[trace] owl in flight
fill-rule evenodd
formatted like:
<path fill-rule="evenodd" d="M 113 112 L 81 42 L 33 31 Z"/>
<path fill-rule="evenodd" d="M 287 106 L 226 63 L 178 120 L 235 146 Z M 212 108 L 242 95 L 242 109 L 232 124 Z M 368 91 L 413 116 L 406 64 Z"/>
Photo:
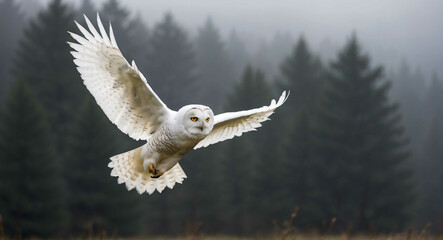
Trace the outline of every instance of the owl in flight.
<path fill-rule="evenodd" d="M 125 183 L 128 190 L 135 189 L 141 194 L 145 192 L 151 194 L 156 190 L 162 192 L 166 186 L 172 189 L 176 182 L 181 183 L 187 177 L 178 162 L 187 152 L 238 136 L 245 132 L 252 131 L 261 126 L 260 122 L 266 121 L 276 108 L 282 105 L 286 100 L 289 94 L 283 92 L 278 101 L 272 100 L 270 105 L 244 111 L 223 113 L 215 116 L 209 107 L 195 104 L 187 105 L 176 111 L 169 109 L 148 84 L 146 79 L 136 66 L 133 60 L 131 66 L 123 56 L 117 45 L 111 25 L 107 34 L 97 13 L 97 22 L 100 34 L 85 15 L 85 18 L 89 31 L 79 24 L 75 22 L 83 36 L 74 33 L 68 32 L 78 43 L 67 42 L 76 51 L 71 51 L 78 71 L 86 86 L 106 115 L 120 130 L 136 140 L 146 140 L 146 144 L 133 150 L 111 157 L 111 161 L 108 166 L 112 168 L 111 176 L 118 177 L 118 184 Z"/>

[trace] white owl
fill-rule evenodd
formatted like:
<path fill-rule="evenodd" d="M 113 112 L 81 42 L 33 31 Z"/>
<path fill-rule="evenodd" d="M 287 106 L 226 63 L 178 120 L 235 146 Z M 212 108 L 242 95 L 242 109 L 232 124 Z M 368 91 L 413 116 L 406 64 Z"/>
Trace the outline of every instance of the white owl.
<path fill-rule="evenodd" d="M 187 152 L 238 136 L 245 132 L 252 131 L 261 126 L 260 122 L 266 121 L 276 108 L 282 105 L 288 97 L 284 91 L 278 101 L 272 100 L 269 106 L 244 111 L 223 113 L 215 116 L 209 107 L 202 105 L 186 105 L 177 112 L 167 107 L 148 84 L 146 79 L 138 69 L 133 60 L 132 66 L 126 61 L 118 47 L 111 26 L 108 36 L 97 14 L 97 21 L 100 34 L 85 15 L 85 19 L 90 32 L 76 22 L 76 24 L 84 37 L 68 32 L 78 43 L 67 42 L 75 51 L 70 52 L 74 57 L 74 62 L 86 86 L 106 115 L 120 130 L 136 140 L 147 140 L 146 144 L 128 152 L 111 157 L 111 161 L 108 166 L 112 169 L 111 176 L 118 176 L 118 183 L 125 183 L 129 191 L 134 188 L 141 194 L 147 191 L 150 195 L 156 190 L 162 192 L 166 186 L 172 189 L 176 182 L 181 183 L 187 177 L 178 163 Z"/>

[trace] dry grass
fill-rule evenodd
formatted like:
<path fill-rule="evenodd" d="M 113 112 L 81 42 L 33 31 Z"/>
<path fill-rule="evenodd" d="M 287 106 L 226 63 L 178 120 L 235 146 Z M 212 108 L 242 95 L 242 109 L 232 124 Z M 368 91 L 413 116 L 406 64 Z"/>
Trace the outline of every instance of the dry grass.
<path fill-rule="evenodd" d="M 420 231 L 414 231 L 410 230 L 404 233 L 392 234 L 365 235 L 361 234 L 343 234 L 339 235 L 331 234 L 335 219 L 331 220 L 328 233 L 324 234 L 315 233 L 307 234 L 306 233 L 300 234 L 293 227 L 293 223 L 299 210 L 296 207 L 289 220 L 284 223 L 281 227 L 278 224 L 274 223 L 275 233 L 271 235 L 264 235 L 266 236 L 257 235 L 249 237 L 244 237 L 220 235 L 205 236 L 205 234 L 201 232 L 201 223 L 195 224 L 187 224 L 187 229 L 183 234 L 183 236 L 175 237 L 163 237 L 159 236 L 155 237 L 123 238 L 108 237 L 104 231 L 100 234 L 89 232 L 89 236 L 85 238 L 68 238 L 75 240 L 85 239 L 90 240 L 109 240 L 113 239 L 118 240 L 443 240 L 443 234 L 435 235 L 429 234 L 426 228 Z M 2 217 L 0 214 L 0 240 L 11 240 L 4 235 Z"/>
<path fill-rule="evenodd" d="M 210 236 L 188 237 L 165 237 L 139 238 L 123 239 L 126 240 L 279 240 L 283 239 L 292 240 L 413 240 L 443 240 L 443 236 L 429 235 L 423 235 L 419 233 L 413 234 L 403 233 L 398 234 L 369 236 L 371 235 L 356 235 L 352 236 L 344 235 L 327 235 L 305 234 L 300 234 L 284 236 L 272 235 L 274 236 L 262 236 L 246 237 L 224 236 Z"/>

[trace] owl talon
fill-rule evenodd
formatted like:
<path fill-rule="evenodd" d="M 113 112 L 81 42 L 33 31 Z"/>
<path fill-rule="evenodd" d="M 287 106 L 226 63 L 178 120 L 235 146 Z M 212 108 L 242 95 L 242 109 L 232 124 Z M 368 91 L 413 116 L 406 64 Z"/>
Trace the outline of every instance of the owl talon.
<path fill-rule="evenodd" d="M 149 173 L 154 174 L 152 175 L 157 175 L 157 171 L 154 167 L 152 163 L 150 163 L 148 169 L 149 167 Z"/>
<path fill-rule="evenodd" d="M 150 177 L 153 178 L 158 178 L 162 176 L 164 174 L 160 172 L 158 170 L 157 173 Z"/>
<path fill-rule="evenodd" d="M 164 174 L 160 172 L 155 169 L 152 163 L 150 165 L 149 163 L 148 170 L 149 168 L 149 172 L 151 175 L 152 173 L 151 178 L 158 178 Z"/>

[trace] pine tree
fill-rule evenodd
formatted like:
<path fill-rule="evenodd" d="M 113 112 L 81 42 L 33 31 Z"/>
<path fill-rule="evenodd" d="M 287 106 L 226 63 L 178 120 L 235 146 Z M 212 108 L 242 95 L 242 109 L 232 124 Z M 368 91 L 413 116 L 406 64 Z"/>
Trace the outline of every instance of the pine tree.
<path fill-rule="evenodd" d="M 443 187 L 443 176 L 442 172 L 443 168 L 442 149 L 441 147 L 443 143 L 443 129 L 441 125 L 443 118 L 443 116 L 434 116 L 430 125 L 428 133 L 424 142 L 424 146 L 423 148 L 425 152 L 422 158 L 422 162 L 419 167 L 419 173 L 422 178 L 420 181 L 420 198 L 418 211 L 421 223 L 431 223 L 431 229 L 434 231 L 441 231 L 441 227 L 443 224 L 443 212 L 441 209 L 441 204 L 443 201 L 443 195 L 441 191 Z"/>
<path fill-rule="evenodd" d="M 443 85 L 435 75 L 433 81 L 428 91 L 426 100 L 427 112 L 428 112 L 427 117 L 430 121 L 426 124 L 427 128 L 426 135 L 423 143 L 421 156 L 417 166 L 418 170 L 417 177 L 419 185 L 419 193 L 420 191 L 417 213 L 418 211 L 418 220 L 423 224 L 431 223 L 431 228 L 436 231 L 443 226 L 443 212 L 440 207 L 443 200 L 443 193 L 439 190 L 443 188 L 443 158 L 442 160 L 443 152 L 441 146 L 443 146 L 443 127 L 441 123 L 443 122 L 443 110 L 440 105 L 443 101 Z"/>
<path fill-rule="evenodd" d="M 316 196 L 312 201 L 317 205 L 318 213 L 316 217 L 319 222 L 323 220 L 328 221 L 334 217 L 338 218 L 336 225 L 347 227 L 353 224 L 354 228 L 360 231 L 366 231 L 372 228 L 379 231 L 396 230 L 401 230 L 409 219 L 409 210 L 413 196 L 411 184 L 411 173 L 406 169 L 404 163 L 408 154 L 404 149 L 406 142 L 402 134 L 403 130 L 399 122 L 400 118 L 397 112 L 397 105 L 390 103 L 387 95 L 391 84 L 382 78 L 383 72 L 382 67 L 371 68 L 369 57 L 361 52 L 355 34 L 338 55 L 337 60 L 332 63 L 326 89 L 320 104 L 315 131 L 315 150 L 316 156 L 314 164 L 315 177 L 314 181 L 313 192 Z"/>
<path fill-rule="evenodd" d="M 392 92 L 392 98 L 400 104 L 400 112 L 402 115 L 402 120 L 406 130 L 406 136 L 411 140 L 410 145 L 413 155 L 411 161 L 412 166 L 415 166 L 416 162 L 418 162 L 418 153 L 421 147 L 420 143 L 424 134 L 423 123 L 425 114 L 424 111 L 424 97 L 426 90 L 424 77 L 418 68 L 415 72 L 411 71 L 411 68 L 407 62 L 403 60 L 400 65 L 398 72 L 394 77 Z"/>
<path fill-rule="evenodd" d="M 282 120 L 276 120 L 284 123 L 280 124 L 283 126 L 287 124 L 287 120 L 294 119 L 288 129 L 286 139 L 281 144 L 284 154 L 283 161 L 280 165 L 284 166 L 281 172 L 285 190 L 281 199 L 280 203 L 286 212 L 286 217 L 282 219 L 287 219 L 290 213 L 296 208 L 299 210 L 297 218 L 297 225 L 304 228 L 312 224 L 312 216 L 316 214 L 316 206 L 311 203 L 311 193 L 312 187 L 310 180 L 313 174 L 313 169 L 312 162 L 313 158 L 312 121 L 314 118 L 310 112 L 304 108 L 298 110 L 295 119 L 288 116 L 288 109 L 282 110 Z M 291 107 L 288 104 L 287 108 Z"/>
<path fill-rule="evenodd" d="M 264 191 L 266 189 L 271 189 L 275 186 L 271 180 L 278 169 L 270 169 L 269 164 L 269 159 L 270 152 L 275 153 L 269 150 L 269 145 L 274 139 L 270 133 L 272 128 L 270 123 L 266 123 L 266 128 L 261 128 L 258 134 L 246 134 L 225 143 L 220 143 L 221 152 L 220 150 L 223 175 L 224 208 L 222 220 L 226 230 L 231 233 L 242 234 L 250 234 L 257 231 L 260 223 L 266 222 L 266 217 L 272 216 L 273 205 L 267 204 L 272 202 L 272 191 L 268 192 Z M 234 86 L 234 90 L 229 96 L 225 109 L 228 111 L 236 111 L 254 108 L 262 106 L 271 99 L 272 95 L 271 87 L 267 83 L 261 70 L 255 70 L 249 65 L 245 70 L 241 81 Z"/>
<path fill-rule="evenodd" d="M 405 134 L 409 140 L 409 147 L 411 150 L 411 156 L 408 158 L 407 163 L 412 169 L 420 169 L 422 165 L 424 156 L 420 151 L 424 151 L 423 147 L 427 129 L 425 126 L 429 126 L 432 117 L 428 115 L 427 106 L 425 96 L 426 92 L 425 79 L 418 68 L 414 73 L 406 60 L 402 60 L 399 68 L 396 74 L 392 74 L 393 84 L 391 93 L 393 100 L 399 103 L 399 110 L 402 116 L 402 122 L 405 128 Z M 424 179 L 419 177 L 419 171 L 418 174 L 414 174 L 414 181 L 420 186 Z M 420 205 L 420 201 L 419 204 L 414 206 L 415 211 L 419 219 L 421 218 Z"/>
<path fill-rule="evenodd" d="M 285 106 L 281 111 L 282 116 L 277 119 L 288 131 L 287 140 L 282 143 L 285 154 L 284 162 L 285 170 L 282 174 L 286 176 L 286 186 L 288 190 L 282 203 L 288 211 L 292 208 L 298 206 L 300 210 L 300 215 L 298 222 L 303 225 L 308 223 L 312 214 L 312 207 L 309 200 L 310 187 L 308 183 L 311 176 L 312 138 L 311 122 L 316 109 L 316 105 L 323 81 L 323 70 L 319 59 L 311 53 L 304 37 L 300 37 L 292 52 L 281 65 L 281 78 L 278 83 L 281 90 L 291 90 L 291 96 Z"/>
<path fill-rule="evenodd" d="M 220 112 L 222 107 L 223 101 L 226 97 L 229 88 L 231 88 L 234 81 L 233 73 L 227 57 L 227 53 L 223 43 L 220 38 L 220 34 L 210 18 L 208 18 L 204 26 L 199 31 L 195 44 L 197 64 L 199 71 L 199 78 L 198 82 L 199 90 L 197 93 L 199 97 L 197 101 L 209 106 L 210 106 L 213 111 Z"/>
<path fill-rule="evenodd" d="M 288 105 L 293 118 L 298 111 L 306 111 L 309 113 L 315 112 L 316 103 L 322 86 L 323 70 L 319 58 L 311 53 L 305 39 L 302 35 L 290 54 L 281 65 L 281 78 L 279 81 L 280 88 L 284 90 L 291 90 L 291 97 L 288 101 Z"/>
<path fill-rule="evenodd" d="M 5 0 L 0 2 L 0 31 L 2 34 L 0 46 L 0 106 L 6 96 L 11 80 L 10 72 L 11 70 L 11 60 L 18 41 L 22 34 L 22 30 L 24 23 L 24 16 L 20 12 L 19 6 L 15 4 L 13 0 Z M 11 23 L 13 23 L 15 27 L 11 27 Z"/>
<path fill-rule="evenodd" d="M 264 73 L 259 69 L 253 69 L 250 65 L 245 68 L 241 81 L 234 85 L 234 89 L 228 97 L 227 102 L 225 106 L 225 111 L 233 111 L 238 110 L 255 108 L 261 106 L 272 98 L 272 91 L 270 91 L 271 87 L 267 82 L 265 78 Z"/>
<path fill-rule="evenodd" d="M 63 227 L 65 218 L 64 195 L 60 172 L 59 160 L 54 153 L 53 143 L 49 133 L 49 129 L 40 106 L 32 95 L 31 91 L 24 81 L 20 80 L 16 82 L 10 93 L 0 118 L 0 211 L 4 221 L 6 235 L 15 236 L 32 237 L 30 236 L 43 237 L 55 236 Z"/>
<path fill-rule="evenodd" d="M 114 141 L 115 134 L 110 131 L 113 127 L 109 121 L 92 99 L 88 99 L 77 117 L 75 122 L 69 132 L 68 152 L 65 167 L 65 174 L 67 178 L 69 193 L 69 209 L 72 215 L 70 223 L 72 234 L 87 233 L 92 226 L 95 231 L 104 230 L 108 233 L 122 235 L 132 235 L 138 233 L 140 226 L 141 209 L 138 200 L 138 194 L 133 191 L 128 192 L 123 185 L 118 185 L 116 179 L 110 176 L 110 170 L 107 166 L 109 162 L 109 157 L 120 153 Z"/>
<path fill-rule="evenodd" d="M 147 57 L 147 61 L 146 72 L 150 74 L 147 76 L 148 82 L 164 102 L 172 109 L 177 109 L 195 100 L 196 97 L 194 93 L 196 89 L 195 64 L 194 52 L 186 34 L 182 28 L 175 22 L 171 13 L 167 13 L 161 22 L 156 25 L 153 30 L 150 42 L 150 51 Z"/>
<path fill-rule="evenodd" d="M 49 5 L 48 8 L 40 12 L 36 18 L 31 20 L 24 33 L 24 37 L 20 43 L 16 60 L 14 64 L 14 73 L 16 77 L 22 78 L 29 83 L 32 89 L 36 91 L 36 97 L 40 99 L 44 107 L 48 114 L 48 118 L 51 128 L 51 132 L 55 134 L 57 146 L 56 150 L 61 151 L 64 145 L 64 137 L 65 129 L 71 118 L 72 114 L 76 109 L 79 92 L 82 83 L 78 76 L 70 54 L 70 49 L 66 42 L 68 39 L 67 30 L 72 30 L 72 26 L 74 22 L 73 14 L 67 5 L 62 4 L 60 0 L 52 0 Z"/>

